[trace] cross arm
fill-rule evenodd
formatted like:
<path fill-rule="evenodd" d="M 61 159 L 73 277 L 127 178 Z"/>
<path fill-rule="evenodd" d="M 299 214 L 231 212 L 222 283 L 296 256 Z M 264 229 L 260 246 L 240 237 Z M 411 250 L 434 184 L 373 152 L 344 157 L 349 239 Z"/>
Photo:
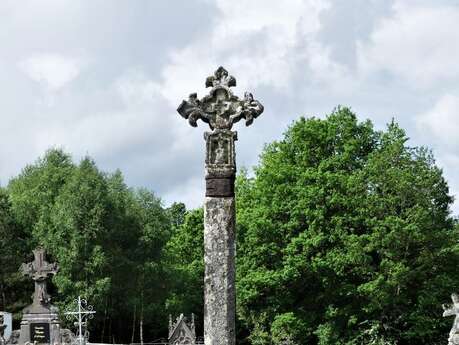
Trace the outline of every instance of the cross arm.
<path fill-rule="evenodd" d="M 246 120 L 246 127 L 252 124 L 255 118 L 257 118 L 264 110 L 263 105 L 258 101 L 253 99 L 253 95 L 249 92 L 245 92 L 244 98 L 240 103 L 235 114 L 230 117 L 232 124 L 237 122 L 242 119 L 242 118 Z"/>
<path fill-rule="evenodd" d="M 30 276 L 32 275 L 34 271 L 32 263 L 23 263 L 20 267 L 19 271 L 25 276 Z"/>
<path fill-rule="evenodd" d="M 459 311 L 455 308 L 449 305 L 443 304 L 442 306 L 443 310 L 444 308 L 443 317 L 449 316 L 453 316 L 457 314 L 458 314 Z"/>
<path fill-rule="evenodd" d="M 183 100 L 177 110 L 178 112 L 183 118 L 187 119 L 191 126 L 197 127 L 197 120 L 200 119 L 208 124 L 210 119 L 208 114 L 203 110 L 202 105 L 199 99 L 197 99 L 197 93 L 190 94 L 190 95 L 188 100 Z"/>

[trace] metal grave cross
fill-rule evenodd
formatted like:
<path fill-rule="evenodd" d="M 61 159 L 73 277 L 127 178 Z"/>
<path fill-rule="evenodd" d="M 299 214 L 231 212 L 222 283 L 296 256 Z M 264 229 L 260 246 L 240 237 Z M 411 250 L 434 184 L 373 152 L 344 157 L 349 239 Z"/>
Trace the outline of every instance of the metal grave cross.
<path fill-rule="evenodd" d="M 78 311 L 69 311 L 64 313 L 69 321 L 77 317 L 78 321 L 74 323 L 78 326 L 78 340 L 80 345 L 84 345 L 86 340 L 85 336 L 82 329 L 86 327 L 86 323 L 85 319 L 89 318 L 89 319 L 93 318 L 96 311 L 93 310 L 93 306 L 88 304 L 86 299 L 83 299 L 79 296 L 77 300 L 74 301 L 77 303 Z"/>
<path fill-rule="evenodd" d="M 51 299 L 47 292 L 47 285 L 46 280 L 57 273 L 59 269 L 57 263 L 48 263 L 45 259 L 45 251 L 43 247 L 39 247 L 33 250 L 34 257 L 34 261 L 26 264 L 27 263 L 22 264 L 20 270 L 24 275 L 30 277 L 35 283 L 35 289 L 33 299 L 33 303 L 37 305 L 40 304 L 47 305 Z"/>

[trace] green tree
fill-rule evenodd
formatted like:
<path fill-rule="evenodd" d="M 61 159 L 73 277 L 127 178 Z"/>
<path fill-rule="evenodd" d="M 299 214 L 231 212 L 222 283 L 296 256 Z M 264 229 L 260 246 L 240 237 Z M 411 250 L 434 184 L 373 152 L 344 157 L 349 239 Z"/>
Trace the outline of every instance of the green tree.
<path fill-rule="evenodd" d="M 14 301 L 9 310 L 15 314 L 16 322 L 23 307 L 31 303 L 31 297 L 34 285 L 27 279 L 23 279 L 18 272 L 21 263 L 30 261 L 32 257 L 31 250 L 41 242 L 38 233 L 38 228 L 44 224 L 50 223 L 51 210 L 61 190 L 73 173 L 75 167 L 69 156 L 60 150 L 52 149 L 34 163 L 26 166 L 18 176 L 11 179 L 5 191 L 7 195 L 3 198 L 10 205 L 7 218 L 9 224 L 14 223 L 13 227 L 9 226 L 10 234 L 5 236 L 6 240 L 1 242 L 11 251 L 13 247 L 16 254 L 13 259 L 8 261 L 7 266 L 10 274 L 5 277 L 3 282 L 10 285 L 14 295 Z"/>
<path fill-rule="evenodd" d="M 18 269 L 21 264 L 21 259 L 24 255 L 25 239 L 19 228 L 14 220 L 11 209 L 11 204 L 7 192 L 2 188 L 0 188 L 0 254 L 0 310 L 10 310 L 15 312 L 15 319 L 19 318 L 17 312 L 25 305 L 30 297 L 26 290 L 19 288 L 21 284 L 22 280 Z"/>
<path fill-rule="evenodd" d="M 20 263 L 27 259 L 32 248 L 39 244 L 46 248 L 51 259 L 59 262 L 60 271 L 53 279 L 56 290 L 53 294 L 54 300 L 63 310 L 79 295 L 86 297 L 98 312 L 91 324 L 91 337 L 107 342 L 128 342 L 134 338 L 136 329 L 140 329 L 140 337 L 146 328 L 145 337 L 154 337 L 168 326 L 164 311 L 167 289 L 164 285 L 163 261 L 163 249 L 170 236 L 171 223 L 167 211 L 162 207 L 161 202 L 153 193 L 146 190 L 132 190 L 125 185 L 122 174 L 118 171 L 112 174 L 102 173 L 90 158 L 85 158 L 78 164 L 73 163 L 71 157 L 60 150 L 50 150 L 41 159 L 25 168 L 22 173 L 11 181 L 7 189 L 8 197 L 0 195 L 0 215 L 5 214 L 0 225 L 0 231 L 10 234 L 21 235 L 23 241 L 12 240 L 20 246 L 21 254 L 14 258 Z M 28 281 L 20 280 L 13 286 L 27 295 L 17 307 L 17 311 L 30 302 L 29 295 L 34 286 Z M 6 273 L 5 281 L 14 282 L 19 279 L 11 273 Z M 129 333 L 126 321 L 127 315 L 132 316 L 132 328 Z M 9 213 L 13 221 L 12 226 L 8 220 Z M 14 264 L 16 272 L 20 264 Z"/>
<path fill-rule="evenodd" d="M 431 344 L 446 337 L 450 323 L 441 317 L 441 304 L 449 299 L 449 294 L 457 288 L 459 255 L 457 240 L 458 232 L 448 210 L 452 201 L 445 181 L 430 152 L 424 148 L 408 147 L 406 134 L 393 122 L 382 132 L 375 131 L 369 121 L 360 122 L 348 108 L 339 108 L 325 119 L 300 119 L 287 130 L 283 139 L 266 146 L 253 179 L 242 173 L 237 182 L 238 200 L 238 277 L 237 285 L 239 317 L 252 332 L 251 343 L 269 344 L 285 337 L 299 344 L 369 344 L 370 340 L 396 344 Z M 256 334 L 270 334 L 262 342 Z"/>
<path fill-rule="evenodd" d="M 204 307 L 203 303 L 204 283 L 204 252 L 203 235 L 204 231 L 203 220 L 203 208 L 198 209 L 187 212 L 182 223 L 176 228 L 174 233 L 167 245 L 167 260 L 170 289 L 166 302 L 167 310 L 172 314 L 177 316 L 181 313 L 189 315 L 193 312 L 196 316 L 197 326 L 202 330 L 203 313 Z"/>

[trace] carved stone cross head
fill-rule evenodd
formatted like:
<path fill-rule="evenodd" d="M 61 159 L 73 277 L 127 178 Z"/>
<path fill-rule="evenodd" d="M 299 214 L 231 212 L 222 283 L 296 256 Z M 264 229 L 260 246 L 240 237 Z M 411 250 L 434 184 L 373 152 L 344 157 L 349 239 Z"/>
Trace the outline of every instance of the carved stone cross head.
<path fill-rule="evenodd" d="M 45 259 L 45 249 L 39 247 L 33 250 L 34 256 L 34 261 L 29 263 L 22 264 L 20 270 L 22 274 L 31 278 L 35 283 L 35 289 L 33 297 L 33 303 L 34 307 L 41 305 L 49 305 L 51 298 L 47 291 L 47 278 L 53 276 L 58 272 L 59 268 L 57 263 L 48 263 Z"/>
<path fill-rule="evenodd" d="M 230 130 L 235 123 L 242 119 L 246 119 L 246 126 L 252 124 L 253 120 L 263 112 L 264 108 L 259 101 L 255 100 L 250 92 L 245 92 L 243 100 L 232 94 L 230 87 L 236 86 L 236 79 L 227 72 L 222 66 L 215 71 L 214 75 L 207 78 L 205 83 L 206 87 L 211 87 L 210 94 L 199 100 L 196 93 L 190 94 L 189 98 L 181 103 L 177 110 L 181 116 L 188 120 L 191 126 L 196 127 L 199 119 L 208 124 L 211 129 Z"/>
<path fill-rule="evenodd" d="M 35 281 L 41 281 L 45 280 L 49 277 L 56 274 L 59 269 L 58 265 L 55 263 L 48 263 L 45 259 L 45 251 L 41 246 L 33 250 L 34 256 L 34 261 L 21 266 L 21 272 L 25 275 L 31 277 Z"/>

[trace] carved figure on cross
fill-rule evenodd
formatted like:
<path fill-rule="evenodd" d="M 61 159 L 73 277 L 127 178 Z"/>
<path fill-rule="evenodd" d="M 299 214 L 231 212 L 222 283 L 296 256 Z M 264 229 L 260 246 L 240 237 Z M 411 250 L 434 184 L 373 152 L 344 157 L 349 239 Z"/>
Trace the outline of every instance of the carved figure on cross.
<path fill-rule="evenodd" d="M 459 295 L 452 293 L 451 297 L 453 304 L 451 305 L 445 305 L 445 304 L 442 306 L 444 310 L 443 317 L 449 316 L 455 316 L 455 317 L 452 328 L 449 334 L 448 343 L 448 345 L 459 345 Z"/>
<path fill-rule="evenodd" d="M 20 271 L 26 276 L 30 277 L 35 283 L 35 289 L 33 297 L 33 305 L 49 305 L 51 298 L 47 291 L 47 279 L 51 277 L 57 273 L 59 269 L 57 263 L 48 263 L 45 259 L 45 251 L 43 247 L 39 247 L 33 250 L 34 257 L 34 261 L 29 263 L 25 263 L 21 265 Z"/>

